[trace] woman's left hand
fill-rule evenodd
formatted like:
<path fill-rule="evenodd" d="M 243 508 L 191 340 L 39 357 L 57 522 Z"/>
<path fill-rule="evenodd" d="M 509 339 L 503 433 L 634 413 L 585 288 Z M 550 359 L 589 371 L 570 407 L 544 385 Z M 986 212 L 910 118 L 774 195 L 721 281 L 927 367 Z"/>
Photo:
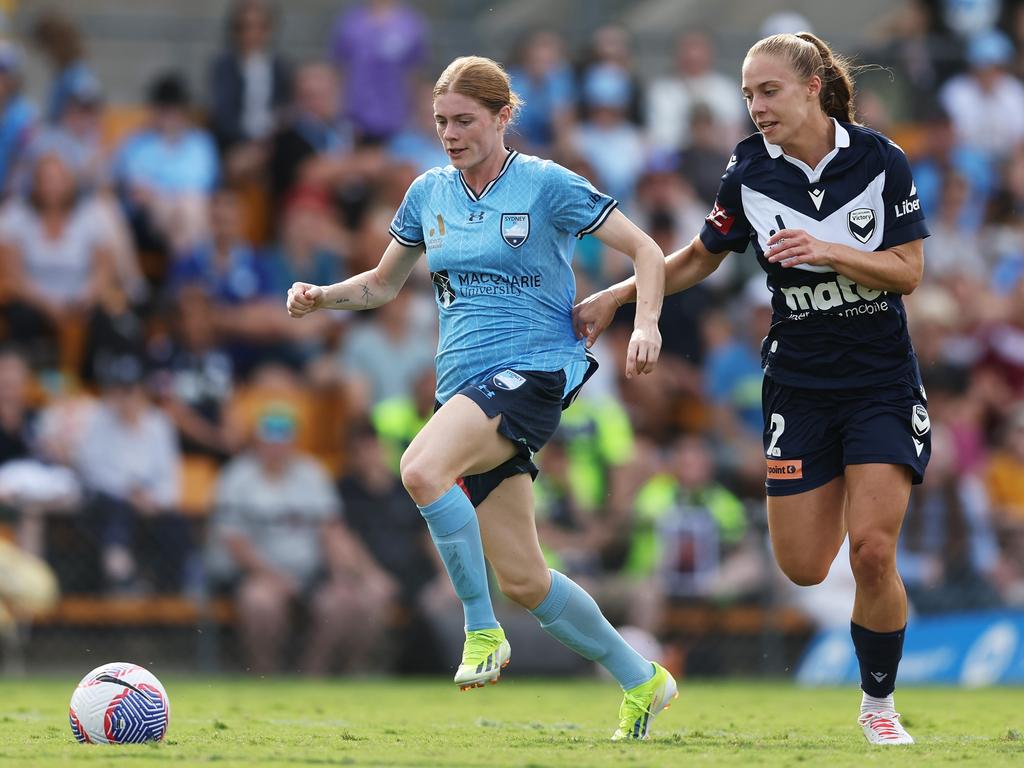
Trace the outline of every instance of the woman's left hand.
<path fill-rule="evenodd" d="M 630 379 L 641 374 L 647 374 L 653 371 L 659 357 L 662 341 L 660 332 L 656 323 L 650 323 L 636 325 L 629 341 L 625 372 L 626 378 Z"/>
<path fill-rule="evenodd" d="M 768 248 L 765 255 L 769 263 L 779 263 L 783 267 L 791 267 L 803 264 L 832 267 L 831 261 L 832 243 L 821 241 L 813 237 L 803 230 L 797 229 L 783 229 L 770 237 L 767 242 Z"/>

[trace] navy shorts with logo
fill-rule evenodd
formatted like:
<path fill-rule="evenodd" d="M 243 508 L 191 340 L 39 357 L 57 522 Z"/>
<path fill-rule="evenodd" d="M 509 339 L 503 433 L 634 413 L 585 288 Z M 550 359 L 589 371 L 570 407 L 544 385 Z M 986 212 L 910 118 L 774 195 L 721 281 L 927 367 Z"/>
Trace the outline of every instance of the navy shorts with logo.
<path fill-rule="evenodd" d="M 474 505 L 478 506 L 504 480 L 515 475 L 528 473 L 535 479 L 539 470 L 532 460 L 533 455 L 545 445 L 557 429 L 562 410 L 569 407 L 584 384 L 598 368 L 598 362 L 588 352 L 587 359 L 588 366 L 580 383 L 566 393 L 567 378 L 564 371 L 544 371 L 506 370 L 479 382 L 466 386 L 458 392 L 474 401 L 489 418 L 501 415 L 498 432 L 518 446 L 517 455 L 486 473 L 462 477 L 460 483 Z"/>
<path fill-rule="evenodd" d="M 843 473 L 846 466 L 852 464 L 879 463 L 906 465 L 910 468 L 914 485 L 921 483 L 930 454 L 931 436 L 925 393 L 916 369 L 891 385 L 832 390 L 792 387 L 775 382 L 770 376 L 765 376 L 762 389 L 762 403 L 765 422 L 763 440 L 767 466 L 766 489 L 769 496 L 791 495 L 818 488 Z"/>

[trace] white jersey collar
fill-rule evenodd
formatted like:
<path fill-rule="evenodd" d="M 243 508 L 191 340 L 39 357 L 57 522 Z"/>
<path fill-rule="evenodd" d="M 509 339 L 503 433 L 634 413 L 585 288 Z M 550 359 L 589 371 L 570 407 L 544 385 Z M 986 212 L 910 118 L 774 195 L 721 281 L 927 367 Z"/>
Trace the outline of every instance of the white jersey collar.
<path fill-rule="evenodd" d="M 769 143 L 762 135 L 766 150 L 773 159 L 782 158 L 804 171 L 810 182 L 817 182 L 829 162 L 838 154 L 839 150 L 850 146 L 850 137 L 848 132 L 835 118 L 831 118 L 835 128 L 835 146 L 818 164 L 814 169 L 802 161 L 785 154 L 781 145 Z"/>

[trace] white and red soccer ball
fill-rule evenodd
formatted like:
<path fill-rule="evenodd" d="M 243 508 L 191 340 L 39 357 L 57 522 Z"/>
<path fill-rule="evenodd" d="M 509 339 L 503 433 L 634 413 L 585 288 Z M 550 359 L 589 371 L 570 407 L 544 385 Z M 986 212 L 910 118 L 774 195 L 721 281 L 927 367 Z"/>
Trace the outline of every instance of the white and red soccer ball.
<path fill-rule="evenodd" d="M 124 744 L 163 740 L 166 733 L 170 714 L 170 705 L 165 689 L 157 678 L 143 667 L 131 663 L 115 662 L 100 666 L 88 673 L 78 685 L 71 698 L 69 716 L 71 729 L 76 739 L 82 743 Z"/>

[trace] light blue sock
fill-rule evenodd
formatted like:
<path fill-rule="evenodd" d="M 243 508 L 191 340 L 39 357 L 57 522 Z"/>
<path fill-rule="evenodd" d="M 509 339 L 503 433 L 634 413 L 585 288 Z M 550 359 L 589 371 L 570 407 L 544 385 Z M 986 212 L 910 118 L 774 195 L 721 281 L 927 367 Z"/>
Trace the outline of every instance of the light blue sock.
<path fill-rule="evenodd" d="M 492 608 L 480 530 L 474 507 L 462 490 L 456 485 L 432 503 L 418 508 L 426 521 L 434 543 L 439 552 L 456 592 L 464 607 L 466 631 L 500 627 Z"/>
<path fill-rule="evenodd" d="M 540 622 L 543 629 L 562 643 L 585 658 L 598 662 L 608 670 L 625 691 L 651 679 L 654 673 L 653 665 L 633 649 L 606 619 L 591 596 L 577 584 L 563 574 L 551 570 L 552 581 L 550 591 L 541 604 L 531 611 Z"/>

